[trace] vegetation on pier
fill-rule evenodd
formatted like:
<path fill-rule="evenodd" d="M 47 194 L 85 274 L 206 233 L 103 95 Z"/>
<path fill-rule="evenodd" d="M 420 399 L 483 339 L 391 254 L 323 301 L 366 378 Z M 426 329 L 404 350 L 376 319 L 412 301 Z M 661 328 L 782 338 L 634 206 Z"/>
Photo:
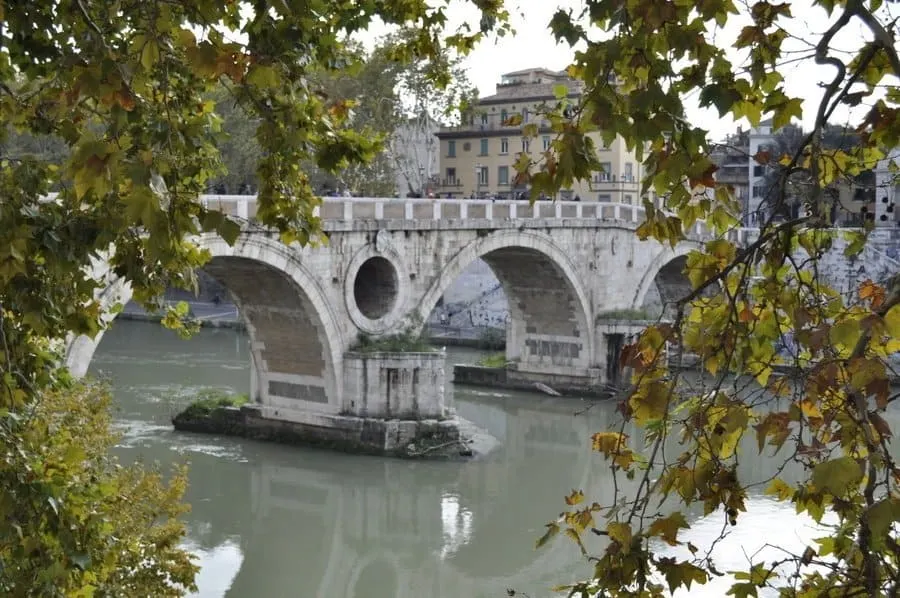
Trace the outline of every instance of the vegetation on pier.
<path fill-rule="evenodd" d="M 233 394 L 225 392 L 219 389 L 204 389 L 198 393 L 197 398 L 191 401 L 185 408 L 182 413 L 186 415 L 197 416 L 211 413 L 215 409 L 227 407 L 237 408 L 249 402 L 249 395 L 245 394 Z"/>
<path fill-rule="evenodd" d="M 477 365 L 490 368 L 501 368 L 506 367 L 507 363 L 508 363 L 505 352 L 497 352 L 485 356 L 478 360 Z"/>

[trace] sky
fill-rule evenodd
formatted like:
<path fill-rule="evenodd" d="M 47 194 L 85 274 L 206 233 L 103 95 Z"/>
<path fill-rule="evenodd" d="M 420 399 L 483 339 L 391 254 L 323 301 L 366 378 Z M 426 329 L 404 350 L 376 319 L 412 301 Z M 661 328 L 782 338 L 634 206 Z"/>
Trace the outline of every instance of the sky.
<path fill-rule="evenodd" d="M 515 35 L 483 41 L 465 60 L 469 77 L 482 96 L 493 95 L 495 86 L 503 73 L 533 67 L 563 69 L 572 61 L 575 52 L 565 44 L 556 44 L 547 25 L 557 8 L 579 8 L 582 0 L 508 0 Z M 812 0 L 795 0 L 792 4 L 793 17 L 784 27 L 794 36 L 785 42 L 786 57 L 796 61 L 781 67 L 788 95 L 805 98 L 805 116 L 802 123 L 809 127 L 813 120 L 814 108 L 823 93 L 820 83 L 832 78 L 833 68 L 815 65 L 811 59 L 799 60 L 811 52 L 810 40 L 817 40 L 837 16 L 829 18 L 825 11 L 812 7 Z M 694 97 L 688 108 L 688 118 L 710 131 L 713 138 L 720 139 L 733 132 L 739 123 L 746 129 L 749 123 L 721 119 L 716 111 L 700 109 Z M 839 52 L 859 47 L 868 34 L 859 23 L 853 23 L 831 43 L 833 50 Z M 453 27 L 464 21 L 477 23 L 478 13 L 466 0 L 454 0 L 448 11 Z M 716 32 L 716 43 L 721 47 L 729 47 L 747 20 L 738 18 L 728 28 Z M 846 122 L 859 119 L 865 112 L 864 104 L 851 113 L 848 109 L 839 109 L 831 122 Z M 882 21 L 900 16 L 900 5 L 886 3 L 878 13 Z M 370 31 L 365 41 L 369 43 L 384 31 L 376 28 Z M 735 0 L 736 5 L 746 12 L 745 0 Z M 732 57 L 742 63 L 742 54 L 732 50 Z M 837 54 L 847 61 L 849 54 Z"/>

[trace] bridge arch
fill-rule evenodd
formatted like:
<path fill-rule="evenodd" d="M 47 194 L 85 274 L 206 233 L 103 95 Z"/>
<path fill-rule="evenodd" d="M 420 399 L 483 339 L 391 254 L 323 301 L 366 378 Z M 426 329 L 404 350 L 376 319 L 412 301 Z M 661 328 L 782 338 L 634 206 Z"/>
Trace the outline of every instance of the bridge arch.
<path fill-rule="evenodd" d="M 293 249 L 266 235 L 242 233 L 232 247 L 218 236 L 204 235 L 197 238 L 198 246 L 208 250 L 213 257 L 202 268 L 229 290 L 250 337 L 251 367 L 251 396 L 265 408 L 282 412 L 282 418 L 297 410 L 336 413 L 341 409 L 342 336 L 334 313 L 319 285 Z M 84 374 L 102 337 L 102 332 L 94 338 L 81 337 L 70 340 L 66 353 L 66 364 L 76 377 Z M 131 297 L 130 285 L 121 279 L 112 279 L 100 299 L 106 312 L 115 304 L 127 302 Z M 115 316 L 109 315 L 106 324 Z"/>
<path fill-rule="evenodd" d="M 589 368 L 593 357 L 593 340 L 589 299 L 570 257 L 545 234 L 530 231 L 498 230 L 469 243 L 452 257 L 426 291 L 415 312 L 418 325 L 422 326 L 451 284 L 472 264 L 480 258 L 490 266 L 507 296 L 510 320 L 507 329 L 507 358 L 535 365 L 547 365 Z"/>
<path fill-rule="evenodd" d="M 674 250 L 666 248 L 659 252 L 652 260 L 636 289 L 632 305 L 633 309 L 642 309 L 653 286 L 657 288 L 663 309 L 687 295 L 693 290 L 689 280 L 684 272 L 687 261 L 687 254 L 694 248 L 680 244 Z"/>

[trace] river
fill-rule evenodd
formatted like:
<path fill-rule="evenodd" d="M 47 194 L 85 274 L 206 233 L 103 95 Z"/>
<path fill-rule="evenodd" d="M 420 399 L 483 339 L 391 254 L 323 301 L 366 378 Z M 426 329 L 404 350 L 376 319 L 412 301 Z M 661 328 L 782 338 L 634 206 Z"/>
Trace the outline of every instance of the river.
<path fill-rule="evenodd" d="M 406 461 L 358 456 L 172 431 L 170 419 L 199 389 L 211 387 L 246 393 L 249 385 L 247 337 L 230 329 L 204 329 L 188 342 L 153 323 L 118 321 L 105 335 L 92 361 L 91 372 L 110 378 L 117 401 L 116 421 L 124 436 L 117 452 L 122 459 L 168 464 L 187 461 L 190 465 L 188 546 L 199 558 L 198 598 L 502 598 L 510 588 L 533 598 L 553 596 L 550 587 L 590 574 L 590 569 L 572 543 L 562 538 L 539 550 L 533 548 L 545 525 L 564 508 L 563 496 L 572 488 L 583 488 L 590 501 L 612 497 L 612 482 L 601 458 L 590 451 L 590 433 L 607 428 L 616 420 L 612 403 L 587 404 L 575 399 L 557 399 L 534 394 L 448 386 L 459 414 L 484 428 L 500 440 L 502 446 L 486 459 L 464 463 Z M 774 534 L 795 548 L 815 535 L 812 525 L 796 518 L 793 509 L 756 494 L 749 502 L 749 510 L 715 552 L 720 571 L 740 567 Z M 722 514 L 702 518 L 694 511 L 695 528 L 687 537 L 700 546 L 722 530 Z M 743 459 L 741 470 L 755 476 L 766 476 L 774 466 L 752 452 Z M 477 351 L 449 349 L 448 363 L 472 363 L 480 356 Z M 689 592 L 691 596 L 724 596 L 724 579 L 715 584 Z M 891 423 L 900 425 L 895 411 Z"/>

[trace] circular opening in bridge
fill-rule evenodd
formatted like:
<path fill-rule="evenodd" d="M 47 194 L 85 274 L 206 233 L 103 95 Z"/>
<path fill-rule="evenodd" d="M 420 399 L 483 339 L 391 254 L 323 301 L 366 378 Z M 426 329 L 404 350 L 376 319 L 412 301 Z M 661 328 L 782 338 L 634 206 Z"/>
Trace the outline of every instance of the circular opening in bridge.
<path fill-rule="evenodd" d="M 356 275 L 354 283 L 354 298 L 358 308 L 363 315 L 370 319 L 376 319 L 386 316 L 391 310 L 398 296 L 398 276 L 397 271 L 390 261 L 382 257 L 376 256 L 368 259 L 361 265 Z"/>

